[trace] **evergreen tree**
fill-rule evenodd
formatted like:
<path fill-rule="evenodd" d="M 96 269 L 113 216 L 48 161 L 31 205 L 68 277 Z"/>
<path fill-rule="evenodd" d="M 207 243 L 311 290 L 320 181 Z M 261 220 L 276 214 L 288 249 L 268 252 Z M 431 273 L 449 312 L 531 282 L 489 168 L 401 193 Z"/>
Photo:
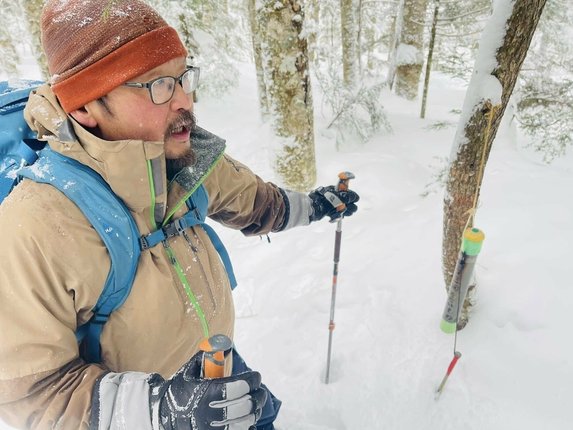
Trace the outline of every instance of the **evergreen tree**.
<path fill-rule="evenodd" d="M 526 60 L 523 72 L 520 74 L 519 89 L 516 99 L 516 117 L 522 130 L 531 137 L 530 146 L 542 154 L 544 161 L 549 162 L 563 155 L 573 143 L 573 62 L 573 46 L 562 42 L 573 37 L 573 12 L 569 3 L 564 0 L 550 0 L 539 23 L 539 30 L 533 42 L 533 46 Z"/>
<path fill-rule="evenodd" d="M 201 67 L 201 73 L 204 79 L 201 79 L 198 94 L 205 93 L 215 96 L 219 96 L 238 84 L 239 71 L 236 64 L 237 60 L 244 60 L 250 56 L 249 41 L 245 38 L 248 31 L 246 3 L 238 0 L 223 2 L 213 2 L 205 0 L 181 0 L 176 2 L 169 0 L 149 0 L 150 4 L 158 9 L 171 25 L 177 29 L 193 59 L 194 64 Z"/>
<path fill-rule="evenodd" d="M 365 142 L 375 133 L 381 130 L 390 131 L 391 127 L 386 117 L 382 103 L 382 91 L 386 85 L 382 77 L 382 62 L 372 60 L 375 56 L 380 58 L 384 49 L 381 39 L 371 40 L 362 37 L 355 19 L 369 12 L 374 16 L 374 12 L 382 10 L 371 4 L 364 2 L 352 3 L 354 10 L 352 15 L 353 25 L 346 24 L 347 37 L 352 38 L 352 44 L 360 41 L 364 48 L 353 47 L 350 52 L 356 52 L 354 63 L 348 73 L 354 74 L 355 78 L 349 79 L 348 84 L 344 80 L 344 69 L 350 65 L 345 66 L 344 42 L 342 17 L 348 12 L 342 13 L 340 0 L 321 0 L 319 13 L 305 25 L 305 34 L 313 34 L 315 58 L 312 71 L 316 78 L 316 85 L 322 94 L 322 99 L 331 118 L 328 122 L 327 128 L 335 131 L 337 148 L 348 142 Z M 361 74 L 358 65 L 359 59 L 358 52 L 366 59 L 371 58 L 371 65 L 378 67 L 372 70 L 365 68 Z M 372 18 L 371 23 L 381 23 L 378 19 Z M 371 33 L 369 37 L 375 37 L 376 33 Z M 360 7 L 365 8 L 368 12 L 363 11 Z M 379 52 L 374 54 L 374 49 Z"/>
<path fill-rule="evenodd" d="M 436 30 L 434 63 L 435 69 L 466 81 L 470 80 L 478 47 L 478 43 L 484 27 L 491 13 L 491 0 L 441 0 L 438 13 L 439 17 Z"/>

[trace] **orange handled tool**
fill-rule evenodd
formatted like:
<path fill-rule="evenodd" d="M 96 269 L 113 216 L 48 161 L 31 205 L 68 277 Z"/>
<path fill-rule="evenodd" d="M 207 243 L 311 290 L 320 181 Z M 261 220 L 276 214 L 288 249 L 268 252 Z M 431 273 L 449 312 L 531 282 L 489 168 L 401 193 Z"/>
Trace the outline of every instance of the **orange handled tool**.
<path fill-rule="evenodd" d="M 203 359 L 203 378 L 208 379 L 220 378 L 224 377 L 225 364 L 225 360 L 232 348 L 233 344 L 229 337 L 221 334 L 218 334 L 202 340 L 199 345 L 199 349 L 204 352 Z"/>

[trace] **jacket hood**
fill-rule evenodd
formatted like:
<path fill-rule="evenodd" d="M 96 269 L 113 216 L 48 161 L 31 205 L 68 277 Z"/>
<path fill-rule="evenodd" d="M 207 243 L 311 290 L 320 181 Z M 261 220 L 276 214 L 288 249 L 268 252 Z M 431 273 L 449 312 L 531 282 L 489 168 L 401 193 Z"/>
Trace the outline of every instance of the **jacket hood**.
<path fill-rule="evenodd" d="M 149 226 L 139 226 L 142 233 L 153 229 L 161 223 L 169 209 L 168 204 L 178 204 L 179 196 L 167 198 L 168 189 L 163 141 L 122 140 L 118 141 L 106 141 L 95 136 L 63 111 L 49 85 L 43 85 L 31 94 L 25 110 L 25 117 L 32 130 L 36 132 L 38 140 L 47 141 L 51 149 L 78 161 L 96 171 L 110 186 L 114 193 L 120 197 L 132 212 L 145 214 L 144 219 L 149 220 Z M 196 189 L 209 173 L 212 167 L 224 152 L 225 141 L 204 130 L 198 128 L 191 135 L 192 144 L 198 160 L 195 166 L 184 169 L 175 179 L 182 186 L 177 188 L 182 193 Z"/>

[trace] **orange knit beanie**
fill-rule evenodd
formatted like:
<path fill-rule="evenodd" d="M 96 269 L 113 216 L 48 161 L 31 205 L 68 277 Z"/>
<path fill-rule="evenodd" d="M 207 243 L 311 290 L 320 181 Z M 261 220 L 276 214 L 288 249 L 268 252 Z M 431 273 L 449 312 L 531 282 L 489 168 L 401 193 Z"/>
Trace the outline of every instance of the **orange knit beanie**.
<path fill-rule="evenodd" d="M 155 10 L 141 0 L 48 0 L 43 10 L 41 22 L 43 48 L 47 58 L 49 70 L 52 76 L 50 81 L 52 88 L 64 110 L 68 113 L 81 107 L 88 103 L 105 95 L 118 86 L 174 58 L 187 56 L 187 52 L 174 28 L 170 27 Z"/>

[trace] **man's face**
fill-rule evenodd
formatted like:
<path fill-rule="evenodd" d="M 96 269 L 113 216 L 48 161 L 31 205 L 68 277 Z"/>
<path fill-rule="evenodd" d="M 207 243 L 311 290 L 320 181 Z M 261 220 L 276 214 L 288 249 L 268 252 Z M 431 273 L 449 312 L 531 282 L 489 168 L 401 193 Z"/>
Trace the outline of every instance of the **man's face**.
<path fill-rule="evenodd" d="M 148 88 L 136 88 L 124 86 L 120 86 L 113 90 L 104 97 L 103 102 L 97 101 L 91 102 L 85 107 L 97 122 L 96 133 L 103 139 L 112 141 L 121 140 L 164 141 L 166 159 L 175 159 L 188 156 L 191 149 L 190 134 L 194 123 L 192 94 L 186 95 L 180 85 L 176 83 L 173 97 L 166 103 L 159 105 L 152 103 Z M 169 61 L 129 81 L 145 83 L 162 76 L 179 76 L 186 68 L 185 58 L 181 57 Z"/>

